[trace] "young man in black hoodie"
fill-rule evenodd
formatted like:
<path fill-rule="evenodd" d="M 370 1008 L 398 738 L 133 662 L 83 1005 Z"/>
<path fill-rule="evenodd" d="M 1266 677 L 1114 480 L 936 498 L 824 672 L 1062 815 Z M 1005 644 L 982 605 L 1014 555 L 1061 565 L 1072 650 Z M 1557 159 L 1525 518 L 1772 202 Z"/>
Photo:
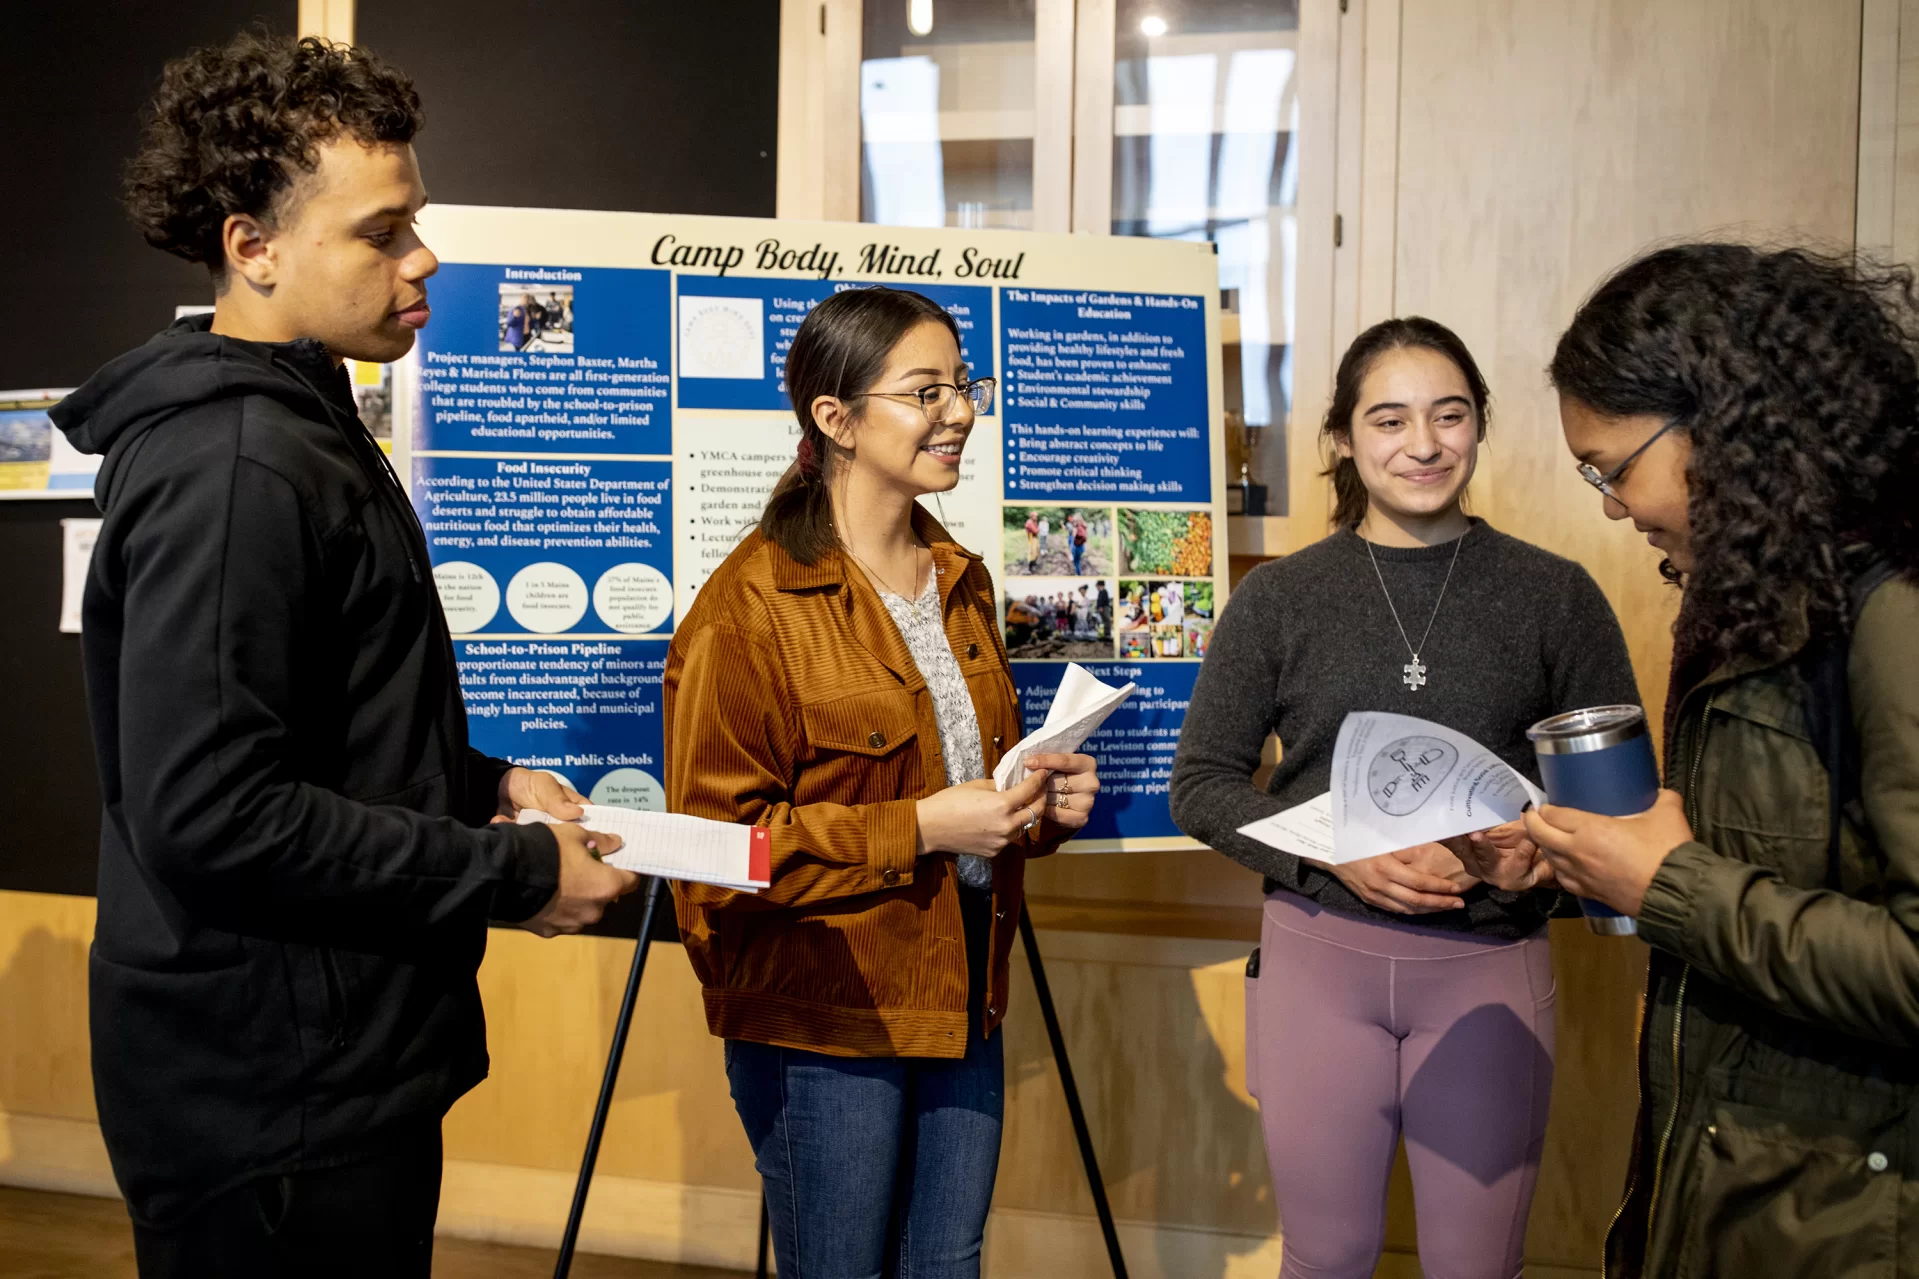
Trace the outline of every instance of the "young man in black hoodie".
<path fill-rule="evenodd" d="M 100 370 L 56 411 L 75 446 L 105 456 L 95 494 L 105 517 L 84 596 L 84 653 L 105 804 L 90 992 L 94 1076 L 101 1126 L 132 1215 L 142 1276 L 427 1275 L 439 1193 L 441 1117 L 488 1069 L 477 973 L 489 919 L 518 922 L 543 935 L 579 931 L 636 881 L 596 859 L 618 841 L 578 829 L 493 822 L 527 805 L 577 817 L 580 798 L 553 779 L 473 752 L 427 549 L 405 493 L 356 413 L 340 361 L 399 359 L 429 318 L 425 283 L 438 264 L 413 227 L 426 198 L 410 142 L 420 122 L 419 99 L 406 77 L 369 54 L 337 45 L 246 34 L 223 48 L 198 50 L 168 65 L 128 181 L 129 208 L 151 243 L 211 269 L 218 299 L 214 315 L 181 322 Z"/>

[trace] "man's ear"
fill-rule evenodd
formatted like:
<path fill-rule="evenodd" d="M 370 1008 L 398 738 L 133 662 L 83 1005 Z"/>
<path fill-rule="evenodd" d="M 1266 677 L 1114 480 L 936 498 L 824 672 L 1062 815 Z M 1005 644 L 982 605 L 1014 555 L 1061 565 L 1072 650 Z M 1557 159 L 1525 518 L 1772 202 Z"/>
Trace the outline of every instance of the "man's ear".
<path fill-rule="evenodd" d="M 243 280 L 257 291 L 270 291 L 277 282 L 277 256 L 271 229 L 256 216 L 248 214 L 232 214 L 227 217 L 222 227 L 221 236 L 228 278 Z"/>

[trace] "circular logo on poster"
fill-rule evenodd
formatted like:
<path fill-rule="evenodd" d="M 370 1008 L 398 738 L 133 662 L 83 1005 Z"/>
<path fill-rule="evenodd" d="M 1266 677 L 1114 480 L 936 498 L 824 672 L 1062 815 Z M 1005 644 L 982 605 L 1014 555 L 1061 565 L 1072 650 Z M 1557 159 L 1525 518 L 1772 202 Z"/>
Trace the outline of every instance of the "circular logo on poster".
<path fill-rule="evenodd" d="M 1389 743 L 1376 753 L 1368 769 L 1368 788 L 1375 805 L 1390 816 L 1401 817 L 1414 813 L 1433 794 L 1458 763 L 1458 751 L 1445 741 L 1428 736 L 1409 736 Z"/>
<path fill-rule="evenodd" d="M 629 767 L 612 770 L 600 778 L 590 793 L 590 801 L 596 805 L 615 806 L 650 811 L 666 811 L 666 799 L 663 787 L 659 780 L 644 770 Z"/>
<path fill-rule="evenodd" d="M 742 309 L 752 304 L 747 299 L 699 298 L 694 309 L 687 305 L 694 299 L 682 299 L 681 377 L 760 379 L 766 376 L 759 318 Z"/>
<path fill-rule="evenodd" d="M 449 631 L 457 635 L 481 631 L 496 616 L 500 603 L 500 591 L 496 580 L 487 570 L 471 562 L 453 561 L 434 566 L 433 576 Z"/>
<path fill-rule="evenodd" d="M 593 608 L 607 627 L 620 633 L 637 634 L 653 631 L 672 614 L 673 598 L 671 583 L 663 572 L 651 565 L 629 561 L 615 566 L 600 576 L 593 590 Z"/>
<path fill-rule="evenodd" d="M 563 632 L 572 628 L 584 617 L 588 604 L 588 592 L 584 579 L 569 566 L 555 562 L 541 562 L 525 566 L 510 579 L 506 594 L 508 612 L 520 626 L 531 632 L 549 634 Z"/>

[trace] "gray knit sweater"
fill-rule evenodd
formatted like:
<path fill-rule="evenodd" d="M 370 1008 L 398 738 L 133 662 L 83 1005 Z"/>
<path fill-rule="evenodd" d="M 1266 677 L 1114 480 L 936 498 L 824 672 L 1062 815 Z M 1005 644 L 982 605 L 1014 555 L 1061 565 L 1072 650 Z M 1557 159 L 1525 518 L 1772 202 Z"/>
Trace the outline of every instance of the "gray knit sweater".
<path fill-rule="evenodd" d="M 1171 781 L 1171 810 L 1182 831 L 1266 876 L 1266 889 L 1299 893 L 1327 907 L 1360 916 L 1505 938 L 1525 937 L 1540 929 L 1558 899 L 1555 892 L 1504 893 L 1481 884 L 1466 892 L 1464 910 L 1414 916 L 1379 911 L 1354 897 L 1336 877 L 1237 832 L 1237 828 L 1327 791 L 1333 752 L 1342 719 L 1352 710 L 1391 711 L 1433 720 L 1478 740 L 1537 783 L 1538 772 L 1525 729 L 1547 715 L 1591 705 L 1640 701 L 1622 633 L 1607 600 L 1584 568 L 1474 521 L 1461 541 L 1420 548 L 1371 548 L 1406 631 L 1417 645 L 1438 600 L 1439 611 L 1421 655 L 1428 683 L 1416 691 L 1403 683 L 1408 654 L 1362 540 L 1349 528 L 1248 574 L 1222 614 L 1186 716 Z M 1282 759 L 1263 791 L 1250 783 L 1269 732 L 1282 742 Z M 1439 594 L 1457 545 L 1458 559 L 1442 601 Z"/>

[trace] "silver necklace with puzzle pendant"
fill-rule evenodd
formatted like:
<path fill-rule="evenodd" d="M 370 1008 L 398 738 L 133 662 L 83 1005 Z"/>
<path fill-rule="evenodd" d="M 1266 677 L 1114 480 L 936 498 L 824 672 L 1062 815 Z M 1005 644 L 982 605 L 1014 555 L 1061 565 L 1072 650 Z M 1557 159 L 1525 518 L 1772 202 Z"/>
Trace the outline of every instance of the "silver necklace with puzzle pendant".
<path fill-rule="evenodd" d="M 1427 627 L 1418 646 L 1412 644 L 1400 619 L 1389 591 L 1386 586 L 1370 541 L 1362 537 L 1389 609 L 1411 657 L 1411 661 L 1403 667 L 1402 681 L 1410 691 L 1417 691 L 1428 682 L 1426 677 L 1427 667 L 1421 662 L 1420 653 L 1425 647 L 1458 559 L 1460 547 L 1464 540 L 1463 535 L 1455 541 L 1455 550 L 1439 595 L 1436 599 Z"/>

